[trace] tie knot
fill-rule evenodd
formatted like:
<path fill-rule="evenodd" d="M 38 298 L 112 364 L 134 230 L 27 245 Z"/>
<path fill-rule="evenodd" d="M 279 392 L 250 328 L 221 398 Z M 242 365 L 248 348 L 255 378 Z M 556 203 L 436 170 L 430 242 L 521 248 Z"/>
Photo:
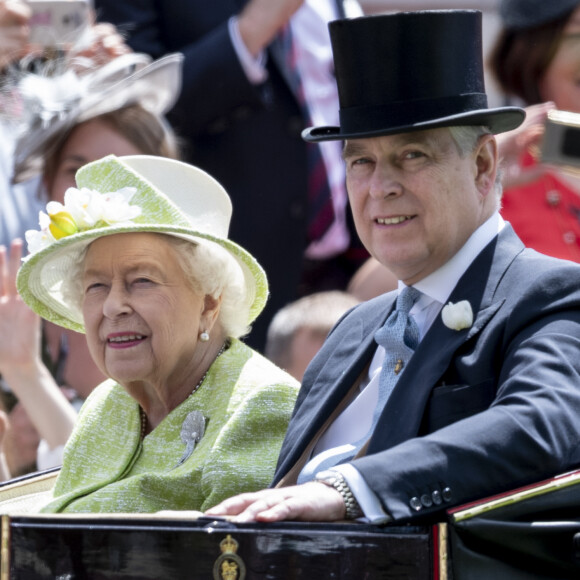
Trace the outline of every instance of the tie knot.
<path fill-rule="evenodd" d="M 421 292 L 410 286 L 402 290 L 397 298 L 395 310 L 393 310 L 383 325 L 375 334 L 375 341 L 380 345 L 384 347 L 387 352 L 394 352 L 404 345 L 412 350 L 415 349 L 419 341 L 419 330 L 416 323 L 409 313 L 413 305 L 421 295 Z"/>
<path fill-rule="evenodd" d="M 415 303 L 419 299 L 421 292 L 413 287 L 411 286 L 406 286 L 399 294 L 397 298 L 396 305 L 396 310 L 403 313 L 408 314 Z"/>

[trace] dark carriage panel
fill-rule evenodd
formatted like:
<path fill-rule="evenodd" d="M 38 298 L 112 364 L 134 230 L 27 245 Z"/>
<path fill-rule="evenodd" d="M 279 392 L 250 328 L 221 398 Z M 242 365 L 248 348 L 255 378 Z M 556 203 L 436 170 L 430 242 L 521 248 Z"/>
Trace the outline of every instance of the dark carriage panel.
<path fill-rule="evenodd" d="M 381 527 L 351 524 L 233 524 L 223 521 L 204 519 L 194 521 L 164 519 L 148 516 L 82 518 L 67 516 L 5 518 L 3 525 L 4 550 L 2 579 L 27 580 L 65 578 L 69 580 L 85 578 L 115 580 L 141 580 L 166 578 L 211 579 L 272 579 L 299 578 L 320 580 L 329 578 L 360 579 L 369 578 L 419 580 L 431 580 L 436 556 L 435 535 L 431 528 L 411 527 Z"/>
<path fill-rule="evenodd" d="M 487 580 L 491 578 L 508 578 L 512 580 L 564 580 L 580 578 L 580 470 L 568 473 L 471 504 L 451 510 L 449 526 L 449 546 L 453 574 L 462 580 Z"/>

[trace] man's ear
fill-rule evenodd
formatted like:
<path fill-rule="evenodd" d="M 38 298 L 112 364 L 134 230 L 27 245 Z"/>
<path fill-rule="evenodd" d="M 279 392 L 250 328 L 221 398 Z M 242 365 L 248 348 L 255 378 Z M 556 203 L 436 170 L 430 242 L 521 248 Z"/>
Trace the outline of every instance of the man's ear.
<path fill-rule="evenodd" d="M 498 168 L 498 152 L 496 139 L 492 134 L 482 135 L 474 152 L 475 170 L 475 180 L 476 186 L 482 196 L 486 196 L 494 190 L 495 181 Z"/>

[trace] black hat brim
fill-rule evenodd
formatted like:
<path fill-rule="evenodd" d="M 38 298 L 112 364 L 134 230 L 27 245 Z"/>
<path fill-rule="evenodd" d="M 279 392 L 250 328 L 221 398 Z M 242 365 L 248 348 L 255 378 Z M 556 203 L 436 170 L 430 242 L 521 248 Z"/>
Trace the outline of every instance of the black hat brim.
<path fill-rule="evenodd" d="M 421 122 L 396 126 L 382 127 L 368 131 L 341 131 L 341 127 L 335 126 L 322 126 L 306 128 L 302 133 L 302 138 L 308 142 L 317 142 L 385 136 L 442 127 L 459 126 L 487 126 L 494 135 L 512 130 L 521 125 L 525 118 L 525 110 L 518 107 L 501 107 L 499 108 L 476 110 Z"/>

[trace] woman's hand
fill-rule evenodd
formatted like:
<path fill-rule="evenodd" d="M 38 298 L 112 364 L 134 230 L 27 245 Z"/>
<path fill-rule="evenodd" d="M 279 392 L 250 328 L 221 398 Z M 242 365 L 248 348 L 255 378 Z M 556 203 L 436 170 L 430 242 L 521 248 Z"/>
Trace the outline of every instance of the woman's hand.
<path fill-rule="evenodd" d="M 22 240 L 12 241 L 9 259 L 5 247 L 0 246 L 0 373 L 19 400 L 37 431 L 47 442 L 51 448 L 65 444 L 73 429 L 76 418 L 76 413 L 42 361 L 40 349 L 41 341 L 41 322 L 39 317 L 27 306 L 19 295 L 16 288 L 16 277 L 20 264 L 22 252 Z"/>
<path fill-rule="evenodd" d="M 80 48 L 72 47 L 74 57 L 84 57 L 90 60 L 92 64 L 102 65 L 122 55 L 132 52 L 131 48 L 127 45 L 124 38 L 118 31 L 115 26 L 109 23 L 97 23 L 92 25 L 89 34 L 89 41 Z"/>
<path fill-rule="evenodd" d="M 29 369 L 37 365 L 40 357 L 41 327 L 40 318 L 27 306 L 19 295 L 16 288 L 16 277 L 21 261 L 23 241 L 18 239 L 12 242 L 9 252 L 4 246 L 0 246 L 0 373 L 7 378 L 15 369 Z"/>
<path fill-rule="evenodd" d="M 504 189 L 520 186 L 537 179 L 545 172 L 546 168 L 540 164 L 527 168 L 520 167 L 520 160 L 523 154 L 533 148 L 539 146 L 545 131 L 545 122 L 550 111 L 555 109 L 555 105 L 552 101 L 532 106 L 526 108 L 526 117 L 522 125 L 515 129 L 496 136 L 500 161 L 503 172 L 502 182 Z"/>
<path fill-rule="evenodd" d="M 252 493 L 246 493 L 235 496 L 224 501 L 205 512 L 206 516 L 234 516 L 229 519 L 235 522 L 272 522 L 284 520 L 305 521 L 336 521 L 345 519 L 346 510 L 344 502 L 338 491 L 320 482 L 311 482 L 300 485 L 264 490 Z"/>
<path fill-rule="evenodd" d="M 28 23 L 31 16 L 31 11 L 29 6 L 25 2 L 18 0 L 0 0 L 0 69 L 5 67 L 12 62 L 17 60 L 26 54 L 28 49 L 29 33 Z"/>

